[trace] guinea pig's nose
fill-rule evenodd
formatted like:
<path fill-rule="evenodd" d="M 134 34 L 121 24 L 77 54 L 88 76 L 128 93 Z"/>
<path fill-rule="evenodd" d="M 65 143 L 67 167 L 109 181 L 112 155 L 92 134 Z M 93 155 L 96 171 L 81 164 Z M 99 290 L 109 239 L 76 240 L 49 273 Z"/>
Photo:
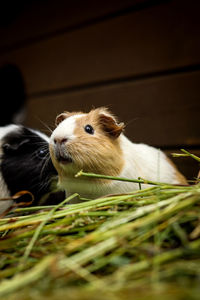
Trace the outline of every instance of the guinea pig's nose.
<path fill-rule="evenodd" d="M 66 143 L 68 140 L 67 138 L 54 138 L 54 143 L 57 144 L 61 144 L 61 145 Z"/>

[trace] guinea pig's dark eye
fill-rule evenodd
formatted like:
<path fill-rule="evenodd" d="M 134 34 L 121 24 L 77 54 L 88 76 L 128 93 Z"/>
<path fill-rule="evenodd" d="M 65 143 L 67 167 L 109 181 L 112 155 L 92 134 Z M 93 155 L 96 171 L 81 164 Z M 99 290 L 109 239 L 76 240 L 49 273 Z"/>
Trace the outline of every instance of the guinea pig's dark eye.
<path fill-rule="evenodd" d="M 46 157 L 47 153 L 44 149 L 39 149 L 37 152 L 37 156 L 42 159 Z"/>
<path fill-rule="evenodd" d="M 88 126 L 87 124 L 84 128 L 86 132 L 90 134 L 94 134 L 94 130 L 92 126 L 88 124 Z"/>

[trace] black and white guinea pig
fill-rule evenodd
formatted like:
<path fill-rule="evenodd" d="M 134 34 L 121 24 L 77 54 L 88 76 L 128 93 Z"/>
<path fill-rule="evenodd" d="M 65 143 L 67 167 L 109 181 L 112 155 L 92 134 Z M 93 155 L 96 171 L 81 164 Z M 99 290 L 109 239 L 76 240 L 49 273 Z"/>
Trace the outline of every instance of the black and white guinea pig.
<path fill-rule="evenodd" d="M 143 144 L 138 144 L 131 141 L 123 134 L 124 124 L 118 122 L 117 118 L 106 108 L 102 107 L 90 111 L 89 113 L 79 112 L 65 112 L 57 116 L 56 121 L 57 126 L 50 137 L 50 152 L 53 163 L 58 172 L 59 178 L 58 184 L 62 188 L 66 189 L 67 194 L 79 193 L 82 197 L 93 198 L 108 194 L 130 192 L 139 188 L 138 184 L 125 182 L 98 180 L 91 178 L 85 178 L 81 177 L 75 178 L 75 174 L 82 169 L 83 171 L 115 176 L 136 179 L 140 177 L 147 180 L 164 182 L 172 184 L 187 184 L 186 180 L 164 153 L 153 147 Z M 142 185 L 143 188 L 147 186 Z"/>
<path fill-rule="evenodd" d="M 22 190 L 29 190 L 34 196 L 34 205 L 37 205 L 42 196 L 49 192 L 50 192 L 53 180 L 57 173 L 50 159 L 48 146 L 49 138 L 44 134 L 38 131 L 19 125 L 10 124 L 12 125 L 0 127 L 0 198 L 9 197 Z M 5 201 L 0 201 L 0 213 L 4 211 L 13 204 L 13 200 L 7 200 Z"/>

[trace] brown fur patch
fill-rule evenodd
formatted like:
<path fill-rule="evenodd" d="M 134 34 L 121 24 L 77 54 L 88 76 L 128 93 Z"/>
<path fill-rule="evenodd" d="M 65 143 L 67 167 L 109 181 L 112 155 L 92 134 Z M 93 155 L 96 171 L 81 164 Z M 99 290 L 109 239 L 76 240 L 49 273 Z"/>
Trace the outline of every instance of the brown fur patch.
<path fill-rule="evenodd" d="M 179 183 L 180 184 L 186 185 L 188 184 L 186 179 L 179 171 L 174 163 L 167 157 L 167 160 L 171 165 L 175 171 L 175 175 L 176 179 Z"/>

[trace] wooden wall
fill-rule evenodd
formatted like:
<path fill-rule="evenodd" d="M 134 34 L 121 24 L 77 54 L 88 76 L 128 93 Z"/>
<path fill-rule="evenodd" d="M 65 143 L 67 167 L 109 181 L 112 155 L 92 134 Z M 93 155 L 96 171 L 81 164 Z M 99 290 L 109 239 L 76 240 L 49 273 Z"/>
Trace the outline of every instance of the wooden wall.
<path fill-rule="evenodd" d="M 23 74 L 28 98 L 27 109 L 26 125 L 45 130 L 43 122 L 53 128 L 55 116 L 64 110 L 88 110 L 94 107 L 105 105 L 109 107 L 127 124 L 126 133 L 133 141 L 146 143 L 160 147 L 168 152 L 176 150 L 183 147 L 196 153 L 200 153 L 199 115 L 200 109 L 200 23 L 199 15 L 200 7 L 199 1 L 173 0 L 164 1 L 146 0 L 96 0 L 53 1 L 52 0 L 24 2 L 11 19 L 0 27 L 0 65 L 7 63 L 12 63 L 18 66 Z M 197 164 L 188 160 L 175 160 L 190 179 L 195 176 L 198 168 Z M 5 14 L 9 15 L 9 7 L 5 7 Z"/>

